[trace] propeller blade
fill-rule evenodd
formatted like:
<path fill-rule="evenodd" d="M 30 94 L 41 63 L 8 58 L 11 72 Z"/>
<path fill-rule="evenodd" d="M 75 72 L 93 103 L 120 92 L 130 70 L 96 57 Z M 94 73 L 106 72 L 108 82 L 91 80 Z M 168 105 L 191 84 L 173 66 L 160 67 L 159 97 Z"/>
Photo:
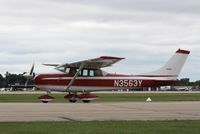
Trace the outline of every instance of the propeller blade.
<path fill-rule="evenodd" d="M 32 75 L 34 70 L 34 65 L 33 63 L 31 70 L 30 71 L 30 75 Z"/>
<path fill-rule="evenodd" d="M 33 64 L 29 73 L 25 72 L 24 71 L 23 75 L 27 80 L 31 80 L 35 77 L 34 68 L 34 64 Z"/>
<path fill-rule="evenodd" d="M 35 76 L 34 69 L 34 65 L 35 67 L 34 63 L 31 68 L 29 73 L 25 72 L 24 71 L 23 76 L 27 79 L 24 86 L 25 87 L 24 90 L 25 92 L 27 89 L 27 88 L 29 81 L 33 80 Z"/>
<path fill-rule="evenodd" d="M 21 74 L 23 75 L 27 73 L 28 72 L 24 72 L 24 73 Z"/>

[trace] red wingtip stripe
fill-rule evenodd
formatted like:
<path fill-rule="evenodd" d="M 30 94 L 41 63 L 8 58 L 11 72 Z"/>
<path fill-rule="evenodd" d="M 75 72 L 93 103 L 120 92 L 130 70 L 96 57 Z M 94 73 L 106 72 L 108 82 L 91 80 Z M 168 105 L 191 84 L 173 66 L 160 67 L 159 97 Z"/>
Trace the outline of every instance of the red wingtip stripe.
<path fill-rule="evenodd" d="M 190 54 L 190 51 L 184 50 L 179 49 L 179 50 L 176 51 L 176 53 L 189 54 Z"/>
<path fill-rule="evenodd" d="M 108 56 L 102 56 L 99 58 L 106 59 L 126 59 L 124 58 L 118 57 Z"/>

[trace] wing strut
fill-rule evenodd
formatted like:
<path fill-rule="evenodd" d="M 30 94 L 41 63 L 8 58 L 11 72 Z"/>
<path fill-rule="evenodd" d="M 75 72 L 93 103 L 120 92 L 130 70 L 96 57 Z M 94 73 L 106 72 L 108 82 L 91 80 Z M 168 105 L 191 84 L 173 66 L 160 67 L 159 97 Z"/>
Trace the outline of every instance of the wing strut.
<path fill-rule="evenodd" d="M 76 73 L 73 78 L 67 86 L 66 89 L 66 91 L 69 89 L 74 82 L 77 77 L 83 68 L 85 63 L 82 63 L 80 67 L 79 68 L 79 69 Z"/>

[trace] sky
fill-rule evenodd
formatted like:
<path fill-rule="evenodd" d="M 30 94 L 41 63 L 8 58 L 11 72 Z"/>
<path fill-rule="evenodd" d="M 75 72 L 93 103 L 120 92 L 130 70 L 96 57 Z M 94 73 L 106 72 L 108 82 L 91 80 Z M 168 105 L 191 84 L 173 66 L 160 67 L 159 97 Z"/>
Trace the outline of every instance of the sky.
<path fill-rule="evenodd" d="M 155 0 L 0 0 L 0 73 L 4 75 L 6 71 L 13 73 L 21 73 L 29 71 L 33 63 L 35 63 L 35 72 L 40 73 L 53 72 L 53 68 L 42 66 L 42 63 L 69 63 L 82 60 L 94 58 L 105 55 L 112 56 L 125 57 L 126 59 L 109 68 L 105 68 L 104 71 L 129 74 L 137 74 L 155 70 L 162 66 L 174 53 L 178 48 L 190 50 L 191 53 L 181 73 L 180 78 L 189 78 L 193 81 L 200 80 L 200 64 L 199 60 L 200 54 L 200 0 L 175 0 L 171 1 Z"/>

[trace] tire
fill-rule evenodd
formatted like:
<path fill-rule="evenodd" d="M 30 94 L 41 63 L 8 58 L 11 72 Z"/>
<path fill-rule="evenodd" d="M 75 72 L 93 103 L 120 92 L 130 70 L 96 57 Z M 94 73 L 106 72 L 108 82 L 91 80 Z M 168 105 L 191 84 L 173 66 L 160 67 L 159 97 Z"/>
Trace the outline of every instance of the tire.
<path fill-rule="evenodd" d="M 78 100 L 74 99 L 71 98 L 67 100 L 71 103 L 74 103 Z"/>
<path fill-rule="evenodd" d="M 90 103 L 91 100 L 81 100 L 85 103 Z"/>
<path fill-rule="evenodd" d="M 42 103 L 48 103 L 50 101 L 42 101 Z"/>

